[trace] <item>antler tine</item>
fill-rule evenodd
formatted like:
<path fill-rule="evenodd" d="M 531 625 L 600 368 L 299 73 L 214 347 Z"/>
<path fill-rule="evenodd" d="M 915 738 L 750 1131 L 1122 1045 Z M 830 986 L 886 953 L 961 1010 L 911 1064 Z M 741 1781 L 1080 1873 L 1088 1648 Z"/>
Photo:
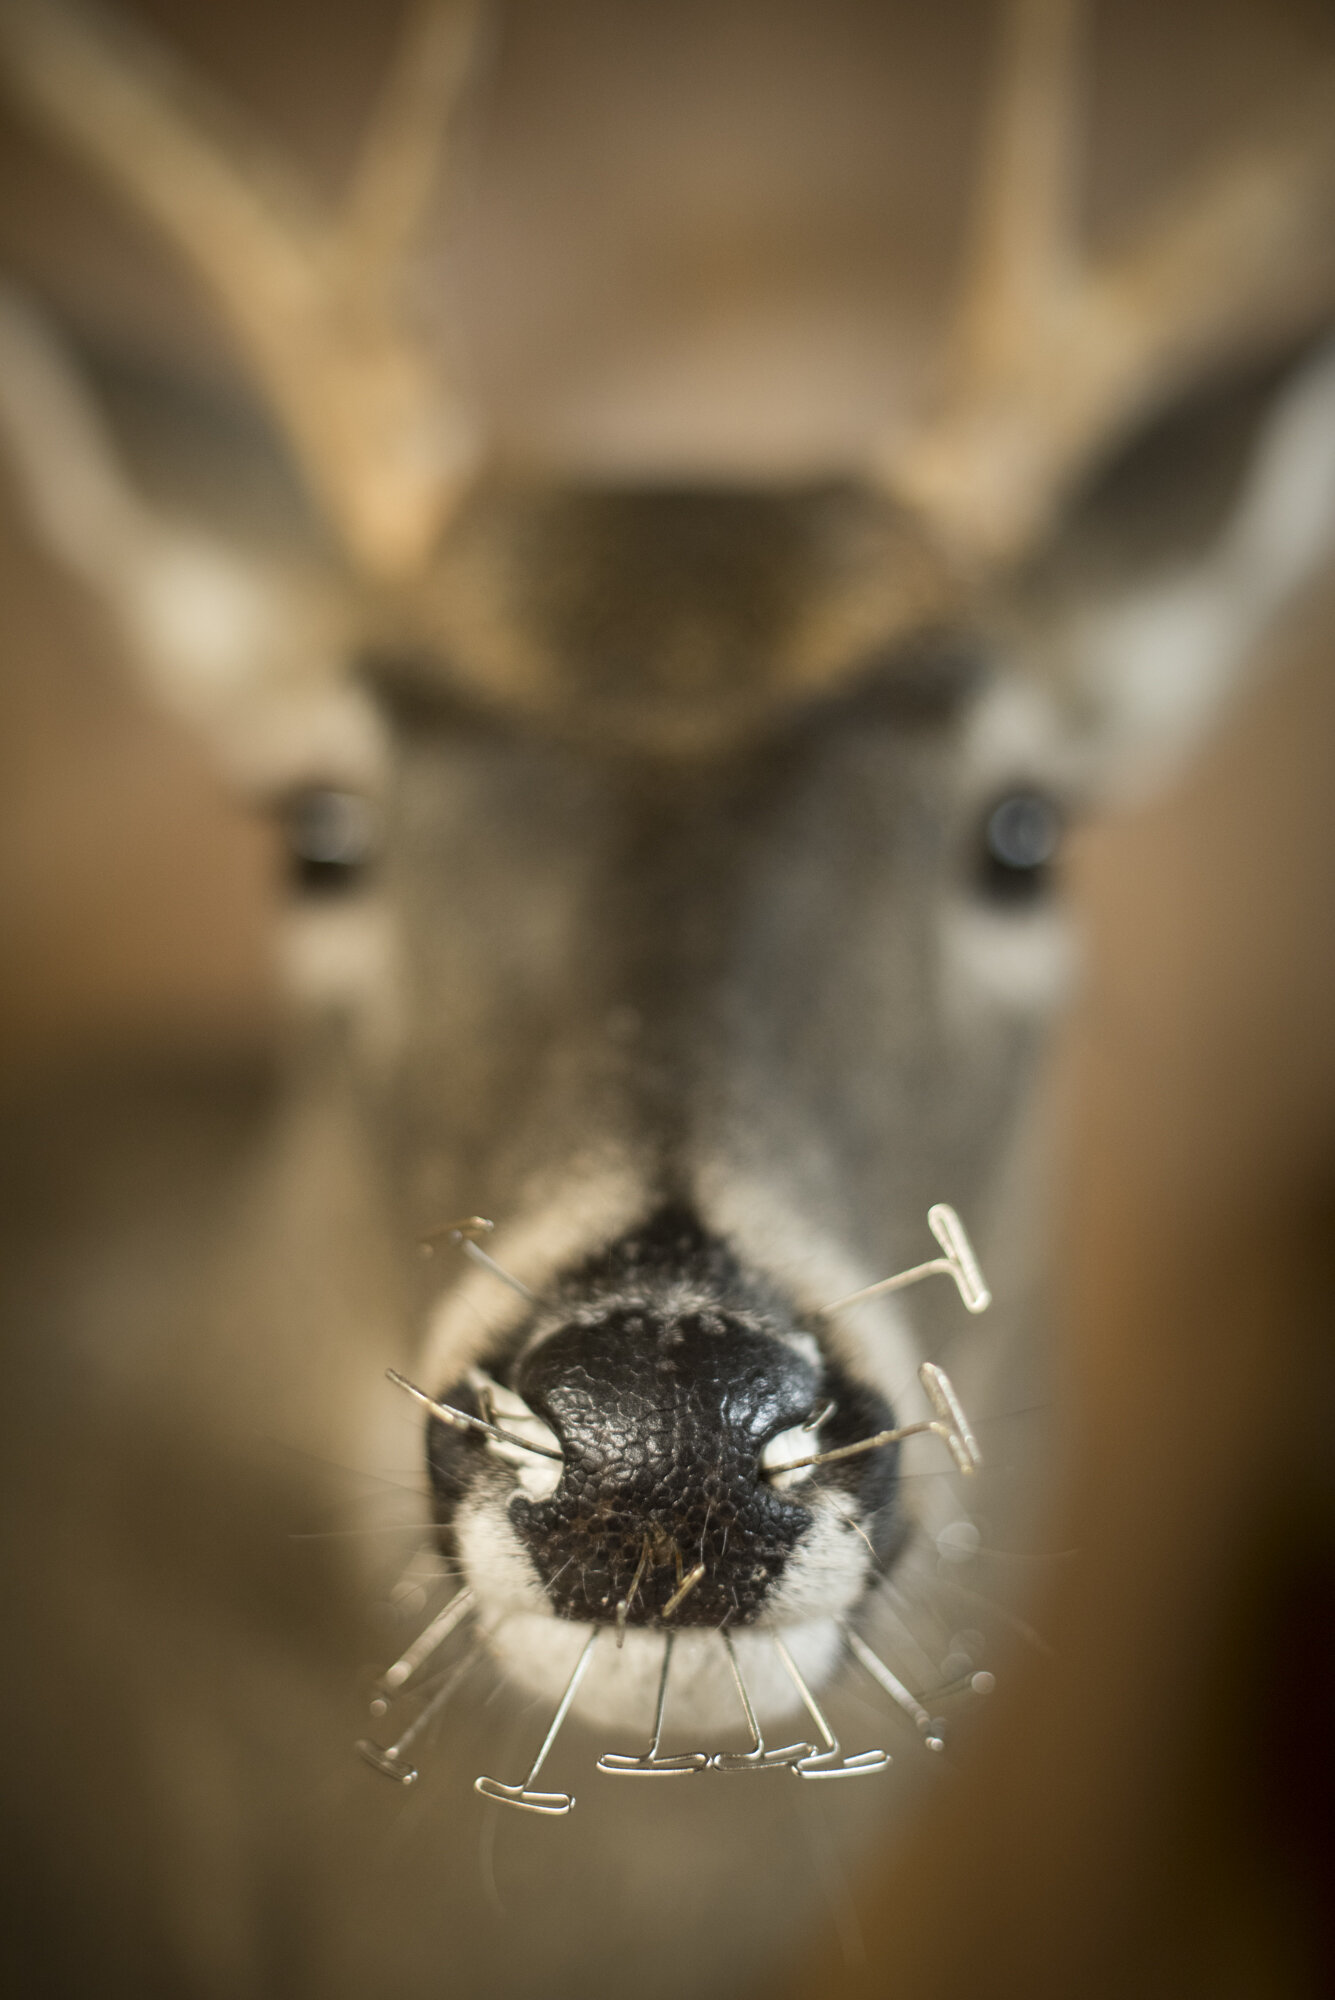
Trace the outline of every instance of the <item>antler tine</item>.
<path fill-rule="evenodd" d="M 936 407 L 921 425 L 882 454 L 880 469 L 889 487 L 928 519 L 956 555 L 992 554 L 1015 524 L 1017 494 L 1033 485 L 1034 436 L 1028 377 L 1039 355 L 1044 358 L 1044 390 L 1054 392 L 1045 362 L 1057 327 L 1070 311 L 1079 277 L 1074 230 L 1074 187 L 1076 164 L 1076 49 L 1082 14 L 1081 0 L 1004 0 L 997 61 L 983 127 L 975 213 Z"/>
<path fill-rule="evenodd" d="M 477 44 L 482 11 L 481 0 L 414 0 L 365 134 L 346 201 L 340 238 L 343 254 L 349 263 L 390 271 L 401 262 L 430 202 L 440 196 L 451 108 L 458 102 L 469 76 Z"/>
<path fill-rule="evenodd" d="M 1330 308 L 1335 292 L 1335 64 L 1316 77 L 1304 101 L 1283 106 L 1283 129 L 1236 147 L 1161 207 L 1122 253 L 1097 263 L 1078 257 L 1073 228 L 1079 0 L 1008 0 L 1003 51 L 985 142 L 974 240 L 939 402 L 923 423 L 881 454 L 880 473 L 890 488 L 923 516 L 957 557 L 987 564 L 1014 560 L 1038 538 L 1073 481 L 1115 431 L 1189 373 L 1251 340 L 1298 330 Z"/>
<path fill-rule="evenodd" d="M 1082 9 L 1079 0 L 1014 0 L 1005 15 L 996 84 L 986 123 L 973 242 L 958 313 L 959 339 L 951 364 L 959 384 L 1001 378 L 1015 370 L 1034 341 L 1058 318 L 1076 275 L 1074 185 L 1078 147 L 1076 131 L 1076 52 Z"/>
<path fill-rule="evenodd" d="M 475 433 L 427 350 L 407 329 L 399 285 L 404 248 L 426 205 L 446 127 L 467 71 L 477 10 L 474 0 L 415 0 L 345 208 L 329 217 L 276 159 L 203 91 L 181 65 L 136 29 L 105 18 L 77 0 L 0 0 L 0 60 L 23 102 L 155 224 L 209 286 L 294 448 L 312 488 L 356 566 L 381 579 L 403 576 L 425 560 L 476 459 Z"/>

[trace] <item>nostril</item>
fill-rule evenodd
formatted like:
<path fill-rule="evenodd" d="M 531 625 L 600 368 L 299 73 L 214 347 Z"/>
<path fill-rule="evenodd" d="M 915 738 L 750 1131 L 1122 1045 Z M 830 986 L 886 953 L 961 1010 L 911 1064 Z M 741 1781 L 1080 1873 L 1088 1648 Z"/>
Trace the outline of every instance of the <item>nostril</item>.
<path fill-rule="evenodd" d="M 558 1488 L 566 1463 L 558 1436 L 524 1400 L 476 1368 L 439 1399 L 431 1398 L 391 1370 L 390 1377 L 428 1407 L 432 1418 L 428 1433 L 428 1466 L 438 1506 L 447 1510 L 463 1497 L 480 1456 L 512 1470 L 519 1486 L 532 1498 L 543 1498 Z"/>
<path fill-rule="evenodd" d="M 800 1462 L 817 1450 L 818 1426 L 808 1422 L 782 1430 L 768 1440 L 762 1449 L 758 1467 L 758 1477 L 762 1477 L 777 1490 L 785 1491 L 810 1479 L 813 1468 Z"/>

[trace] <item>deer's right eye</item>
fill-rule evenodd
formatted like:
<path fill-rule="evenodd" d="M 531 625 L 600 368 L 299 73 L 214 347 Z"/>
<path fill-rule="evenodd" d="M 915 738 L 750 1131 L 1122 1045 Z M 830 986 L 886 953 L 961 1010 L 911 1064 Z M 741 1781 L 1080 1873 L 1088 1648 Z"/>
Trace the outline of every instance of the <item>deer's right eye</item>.
<path fill-rule="evenodd" d="M 1043 792 L 1017 789 L 997 800 L 989 807 L 982 821 L 977 876 L 979 891 L 991 901 L 1016 904 L 1029 902 L 1043 894 L 1050 885 L 1063 830 L 1063 815 L 1057 803 Z"/>
<path fill-rule="evenodd" d="M 361 794 L 331 786 L 310 786 L 290 793 L 279 805 L 279 821 L 287 847 L 290 884 L 303 895 L 341 894 L 362 884 L 375 857 L 378 841 L 377 813 L 371 801 Z"/>

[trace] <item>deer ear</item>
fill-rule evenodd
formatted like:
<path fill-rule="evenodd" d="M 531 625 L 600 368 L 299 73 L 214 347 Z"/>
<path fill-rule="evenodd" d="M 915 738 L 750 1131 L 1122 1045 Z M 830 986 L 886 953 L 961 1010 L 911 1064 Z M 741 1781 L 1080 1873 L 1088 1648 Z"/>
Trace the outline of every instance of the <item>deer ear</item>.
<path fill-rule="evenodd" d="M 1195 496 L 1185 509 L 1193 517 L 1223 513 L 1192 546 L 1163 557 L 1175 538 L 1161 523 L 1149 537 L 1161 551 L 1156 565 L 1131 563 L 1132 578 L 1115 585 L 1091 573 L 1086 524 L 1082 586 L 1056 590 L 1059 605 L 1039 643 L 1040 654 L 1063 693 L 1077 733 L 1080 759 L 1094 796 L 1127 803 L 1171 779 L 1238 694 L 1266 664 L 1268 640 L 1289 608 L 1335 552 L 1335 345 L 1333 341 L 1310 355 L 1266 395 L 1252 383 L 1227 415 L 1213 410 L 1214 445 L 1197 455 Z M 1173 484 L 1175 441 L 1190 455 L 1181 424 L 1157 441 L 1159 487 Z M 1164 504 L 1154 480 L 1140 480 L 1140 499 L 1147 510 Z"/>
<path fill-rule="evenodd" d="M 363 786 L 375 777 L 379 761 L 378 727 L 369 703 L 341 669 L 347 654 L 338 594 L 328 579 L 259 556 L 219 530 L 183 526 L 158 514 L 131 486 L 112 435 L 66 342 L 33 303 L 0 284 L 0 452 L 11 465 L 30 520 L 51 555 L 95 595 L 116 628 L 123 655 L 151 696 L 204 738 L 227 777 L 248 790 L 269 791 L 313 771 L 325 779 Z"/>

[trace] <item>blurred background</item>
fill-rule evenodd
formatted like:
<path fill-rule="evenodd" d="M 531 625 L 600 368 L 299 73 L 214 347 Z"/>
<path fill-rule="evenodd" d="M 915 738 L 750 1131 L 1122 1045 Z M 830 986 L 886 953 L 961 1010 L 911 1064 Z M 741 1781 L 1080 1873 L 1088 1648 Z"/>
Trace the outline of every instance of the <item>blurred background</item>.
<path fill-rule="evenodd" d="M 1156 1994 L 1300 1996 L 1334 1990 L 1335 1530 L 1331 1312 L 1335 1066 L 1332 990 L 1335 567 L 1294 605 L 1207 753 L 1168 793 L 1077 834 L 1068 879 L 1086 935 L 1087 973 L 1058 1060 L 1060 1325 L 1070 1432 L 1032 1616 L 1048 1643 L 1001 1692 L 966 1773 L 932 1803 L 923 1839 L 868 1863 L 791 1988 L 802 1995 Z M 616 4 L 616 0 L 515 0 L 496 11 L 457 160 L 417 275 L 423 304 L 461 365 L 502 454 L 624 474 L 818 472 L 850 465 L 919 392 L 948 317 L 995 18 L 982 0 Z M 282 1032 L 268 944 L 278 865 L 273 832 L 227 796 L 201 748 L 136 690 L 98 607 L 48 562 L 0 468 L 0 1088 L 19 1172 L 45 1108 L 166 1070 L 263 1071 Z M 1335 15 L 1319 0 L 1123 0 L 1091 10 L 1084 222 L 1092 245 L 1115 241 L 1155 195 L 1293 97 L 1316 64 L 1335 60 Z M 213 311 L 150 233 L 0 102 L 0 266 L 44 298 L 111 380 L 163 377 L 241 428 L 254 425 L 245 380 Z M 340 185 L 395 26 L 395 9 L 366 0 L 121 0 L 199 66 L 332 197 Z M 71 1227 L 97 1227 L 85 1192 L 69 1191 Z"/>

